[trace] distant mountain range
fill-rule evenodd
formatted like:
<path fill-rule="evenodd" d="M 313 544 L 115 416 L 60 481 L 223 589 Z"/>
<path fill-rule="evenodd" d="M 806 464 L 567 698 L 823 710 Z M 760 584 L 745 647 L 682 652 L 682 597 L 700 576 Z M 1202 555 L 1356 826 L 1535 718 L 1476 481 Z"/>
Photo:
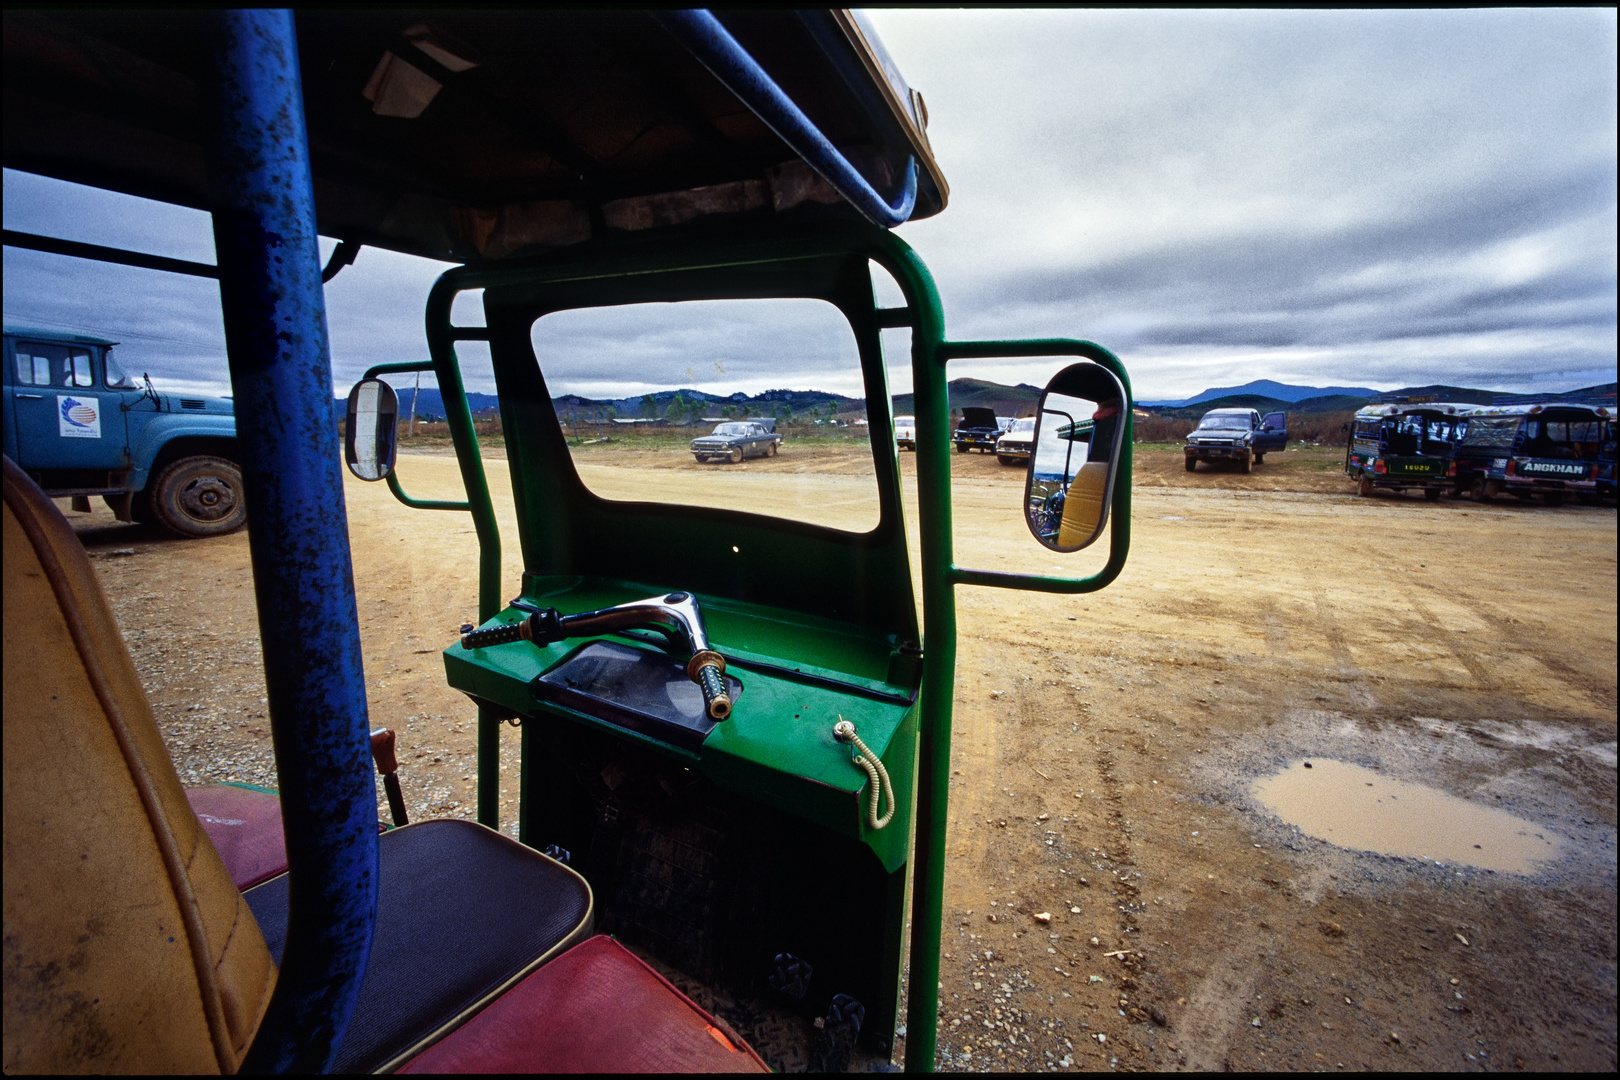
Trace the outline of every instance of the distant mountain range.
<path fill-rule="evenodd" d="M 1150 408 L 1167 415 L 1197 416 L 1214 408 L 1252 408 L 1262 411 L 1286 411 L 1302 413 L 1350 412 L 1377 400 L 1417 399 L 1458 404 L 1495 404 L 1505 398 L 1544 401 L 1606 399 L 1611 408 L 1615 400 L 1616 384 L 1610 383 L 1557 394 L 1505 395 L 1501 392 L 1438 384 L 1387 391 L 1338 387 L 1322 388 L 1300 387 L 1260 380 L 1242 387 L 1213 389 L 1179 403 L 1175 402 L 1136 402 L 1139 407 Z M 1281 388 L 1293 393 L 1303 392 L 1302 396 L 1287 398 L 1256 392 L 1261 388 Z"/>
<path fill-rule="evenodd" d="M 1241 386 L 1208 389 L 1193 397 L 1179 400 L 1137 401 L 1141 407 L 1159 407 L 1178 408 L 1200 404 L 1222 398 L 1242 396 L 1255 396 L 1291 403 L 1311 398 L 1336 396 L 1366 398 L 1380 395 L 1380 391 L 1364 387 L 1314 387 L 1279 383 L 1271 380 L 1256 380 Z"/>
<path fill-rule="evenodd" d="M 564 395 L 554 399 L 554 406 L 562 416 L 572 410 L 582 414 L 610 410 L 618 418 L 663 418 L 678 397 L 685 406 L 697 405 L 700 414 L 713 417 L 729 406 L 737 416 L 774 416 L 787 409 L 795 416 L 825 415 L 830 404 L 840 413 L 865 410 L 865 400 L 822 391 L 777 389 L 751 395 L 740 393 L 724 396 L 685 388 L 617 399 L 592 399 L 577 395 Z M 948 383 L 948 398 L 953 409 L 969 406 L 991 407 L 1001 416 L 1033 412 L 1041 394 L 1040 388 L 1024 384 L 1012 386 L 965 378 Z M 416 404 L 417 419 L 441 420 L 445 414 L 442 395 L 436 388 L 423 388 Z M 498 409 L 496 395 L 468 392 L 468 409 L 476 415 Z M 396 387 L 401 417 L 410 416 L 414 387 Z M 895 414 L 904 415 L 914 411 L 914 395 L 904 394 L 893 397 Z M 336 401 L 339 416 L 346 410 L 346 398 Z M 691 415 L 689 407 L 682 414 Z"/>
<path fill-rule="evenodd" d="M 821 391 L 777 389 L 754 395 L 739 393 L 723 396 L 685 388 L 617 399 L 593 399 L 568 394 L 553 400 L 559 415 L 576 412 L 581 420 L 599 412 L 621 418 L 665 418 L 678 397 L 677 415 L 682 422 L 705 416 L 719 416 L 724 408 L 738 416 L 819 415 L 864 411 L 866 400 Z M 1438 384 L 1383 392 L 1364 387 L 1309 387 L 1259 380 L 1236 387 L 1212 388 L 1185 400 L 1137 401 L 1137 406 L 1171 413 L 1201 413 L 1212 408 L 1233 407 L 1313 413 L 1351 411 L 1368 403 L 1369 399 L 1409 397 L 1464 404 L 1492 404 L 1504 396 L 1500 392 Z M 948 399 L 953 410 L 971 406 L 991 407 L 998 415 L 1032 415 L 1040 398 L 1040 388 L 1026 384 L 1011 386 L 965 377 L 948 383 Z M 424 387 L 415 406 L 418 419 L 439 420 L 446 415 L 440 391 Z M 1615 382 L 1560 394 L 1537 395 L 1538 400 L 1606 398 L 1612 406 L 1616 395 Z M 493 394 L 467 393 L 469 409 L 476 415 L 495 412 L 499 401 Z M 893 397 L 895 415 L 915 413 L 914 394 Z M 413 387 L 397 388 L 401 417 L 411 415 Z M 334 404 L 339 418 L 345 413 L 346 398 L 338 398 Z"/>

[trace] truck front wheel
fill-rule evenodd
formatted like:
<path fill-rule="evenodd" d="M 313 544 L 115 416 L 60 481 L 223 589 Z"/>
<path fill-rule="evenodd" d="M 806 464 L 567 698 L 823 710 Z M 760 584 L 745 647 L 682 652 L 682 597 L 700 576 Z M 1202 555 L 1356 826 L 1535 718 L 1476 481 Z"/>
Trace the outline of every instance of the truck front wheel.
<path fill-rule="evenodd" d="M 1251 473 L 1254 457 L 1251 451 L 1245 451 L 1244 455 L 1238 462 L 1238 468 L 1241 473 Z"/>
<path fill-rule="evenodd" d="M 1187 456 L 1185 459 L 1185 470 L 1189 472 L 1196 471 L 1196 468 L 1198 459 L 1193 456 Z"/>
<path fill-rule="evenodd" d="M 192 538 L 222 535 L 240 528 L 247 522 L 241 471 L 227 459 L 209 456 L 181 458 L 163 469 L 151 487 L 151 509 L 154 517 L 165 529 L 179 536 Z"/>

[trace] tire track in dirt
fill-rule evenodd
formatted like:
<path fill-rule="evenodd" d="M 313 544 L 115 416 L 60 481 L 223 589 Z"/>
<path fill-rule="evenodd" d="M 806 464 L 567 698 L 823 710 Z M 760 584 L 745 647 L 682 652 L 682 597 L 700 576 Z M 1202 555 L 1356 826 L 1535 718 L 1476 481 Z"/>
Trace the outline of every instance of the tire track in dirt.
<path fill-rule="evenodd" d="M 1263 629 L 1268 650 L 1280 658 L 1289 654 L 1289 636 L 1279 607 L 1274 597 L 1266 596 L 1260 601 L 1260 612 Z"/>
<path fill-rule="evenodd" d="M 1467 670 L 1480 688 L 1489 692 L 1502 690 L 1501 681 L 1471 653 L 1459 636 L 1447 628 L 1431 609 L 1414 596 L 1409 599 L 1412 607 L 1431 629 L 1434 635 L 1442 640 L 1448 649 Z"/>
<path fill-rule="evenodd" d="M 948 817 L 947 864 L 953 866 L 970 866 L 983 870 L 989 856 L 988 831 L 977 826 L 990 813 L 989 804 L 996 797 L 999 771 L 995 699 L 987 697 L 984 685 L 971 678 L 958 680 L 957 687 L 974 687 L 981 692 L 971 696 L 959 695 L 953 706 L 951 760 L 950 806 Z M 970 647 L 959 652 L 957 663 L 959 674 L 971 671 L 976 663 L 983 670 L 984 659 L 979 649 Z"/>
<path fill-rule="evenodd" d="M 1578 688 L 1587 695 L 1600 710 L 1612 712 L 1617 704 L 1614 694 L 1594 688 L 1592 677 L 1545 651 L 1546 638 L 1527 632 L 1523 625 L 1490 603 L 1472 595 L 1442 591 L 1439 587 L 1427 582 L 1418 582 L 1421 587 L 1463 607 L 1491 626 L 1501 640 L 1509 641 L 1520 654 L 1531 658 L 1552 674 Z"/>

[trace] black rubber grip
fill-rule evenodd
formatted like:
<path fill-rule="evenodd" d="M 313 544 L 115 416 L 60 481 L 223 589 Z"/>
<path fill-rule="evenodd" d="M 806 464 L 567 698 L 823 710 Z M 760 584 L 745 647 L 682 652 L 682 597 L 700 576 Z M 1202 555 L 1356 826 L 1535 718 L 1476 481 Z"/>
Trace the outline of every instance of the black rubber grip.
<path fill-rule="evenodd" d="M 494 626 L 484 629 L 475 630 L 462 636 L 461 643 L 464 648 L 477 649 L 514 642 L 525 638 L 524 629 L 528 619 L 517 622 Z"/>
<path fill-rule="evenodd" d="M 717 665 L 705 664 L 698 668 L 698 684 L 702 690 L 707 715 L 714 720 L 724 720 L 730 715 L 731 699 L 726 691 L 723 677 Z"/>
<path fill-rule="evenodd" d="M 385 791 L 393 822 L 396 827 L 407 825 L 409 822 L 397 773 L 386 773 L 383 777 Z"/>

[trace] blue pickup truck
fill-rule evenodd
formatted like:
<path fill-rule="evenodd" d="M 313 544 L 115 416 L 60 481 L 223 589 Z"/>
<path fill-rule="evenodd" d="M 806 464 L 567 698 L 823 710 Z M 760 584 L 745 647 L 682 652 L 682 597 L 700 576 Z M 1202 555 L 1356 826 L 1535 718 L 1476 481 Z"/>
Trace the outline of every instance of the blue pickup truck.
<path fill-rule="evenodd" d="M 1239 470 L 1246 473 L 1263 461 L 1265 453 L 1285 451 L 1288 437 L 1285 412 L 1273 412 L 1262 417 L 1258 410 L 1246 408 L 1223 408 L 1208 411 L 1187 438 L 1184 448 L 1185 471 L 1195 471 L 1198 462 L 1228 461 L 1236 464 Z"/>
<path fill-rule="evenodd" d="M 228 399 L 158 394 L 147 379 L 138 386 L 113 357 L 115 342 L 99 337 L 7 326 L 5 332 L 3 449 L 52 497 L 70 497 L 76 510 L 89 511 L 91 496 L 102 496 L 120 521 L 152 521 L 185 538 L 219 535 L 239 529 L 247 521 L 232 405 Z"/>

